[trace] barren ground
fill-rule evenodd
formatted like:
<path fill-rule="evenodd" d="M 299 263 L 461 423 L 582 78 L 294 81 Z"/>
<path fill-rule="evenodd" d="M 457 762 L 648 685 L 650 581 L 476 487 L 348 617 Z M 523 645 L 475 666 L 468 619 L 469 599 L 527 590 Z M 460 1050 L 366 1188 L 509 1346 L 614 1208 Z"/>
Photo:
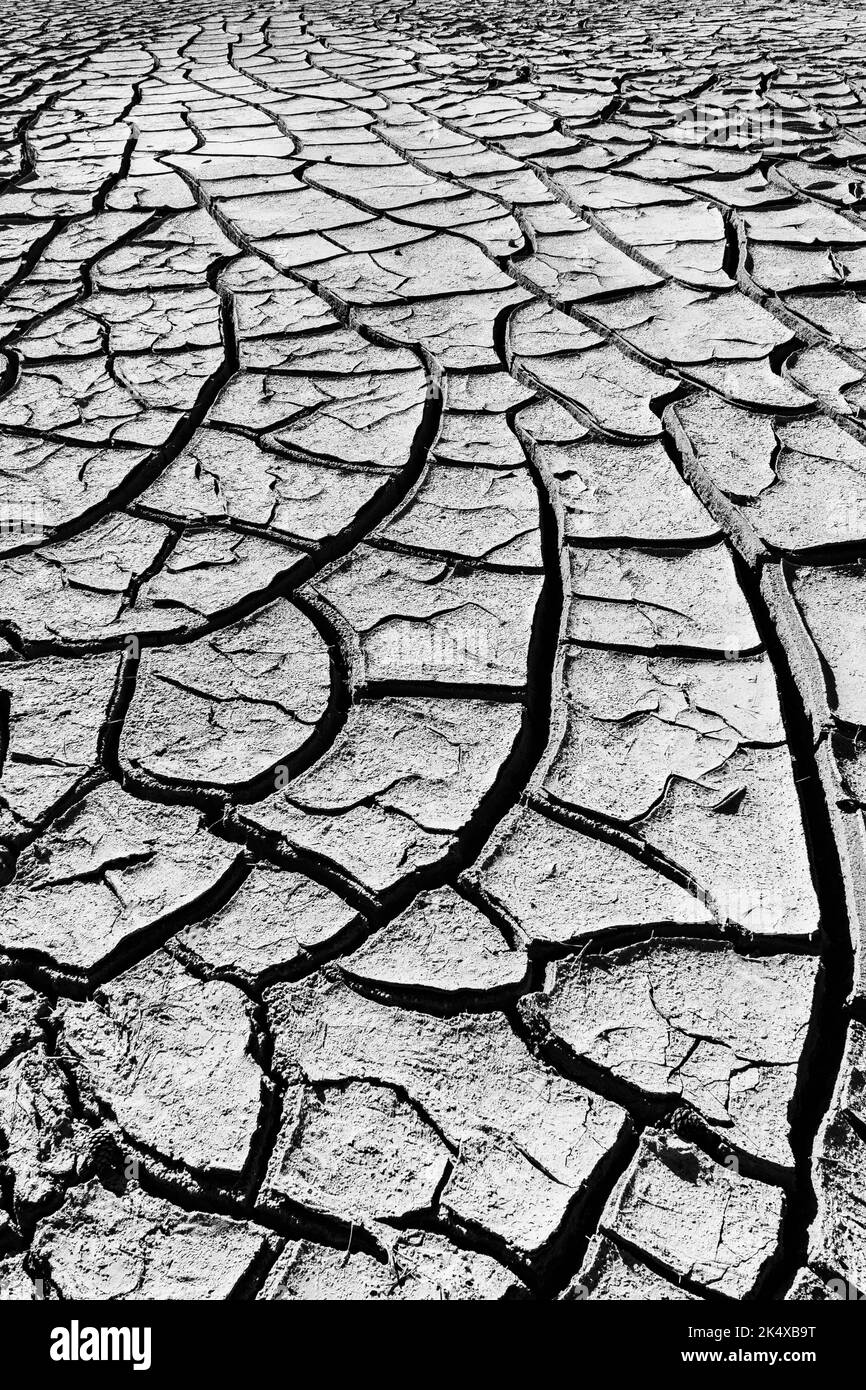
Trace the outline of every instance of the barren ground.
<path fill-rule="evenodd" d="M 3 1297 L 226 1299 L 828 1299 L 845 1283 L 866 1292 L 866 1009 L 861 948 L 866 892 L 866 16 L 845 4 L 350 3 L 7 3 L 0 10 L 0 1287 Z"/>

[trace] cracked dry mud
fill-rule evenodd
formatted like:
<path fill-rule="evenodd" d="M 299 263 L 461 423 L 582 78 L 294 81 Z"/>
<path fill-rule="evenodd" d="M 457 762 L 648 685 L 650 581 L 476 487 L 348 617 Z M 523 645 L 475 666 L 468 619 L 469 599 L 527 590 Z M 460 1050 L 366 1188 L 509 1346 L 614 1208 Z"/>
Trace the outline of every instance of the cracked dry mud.
<path fill-rule="evenodd" d="M 239 3 L 0 4 L 0 1295 L 6 1299 L 817 1300 L 866 1279 L 866 22 L 850 5 L 597 5 L 438 0 Z"/>

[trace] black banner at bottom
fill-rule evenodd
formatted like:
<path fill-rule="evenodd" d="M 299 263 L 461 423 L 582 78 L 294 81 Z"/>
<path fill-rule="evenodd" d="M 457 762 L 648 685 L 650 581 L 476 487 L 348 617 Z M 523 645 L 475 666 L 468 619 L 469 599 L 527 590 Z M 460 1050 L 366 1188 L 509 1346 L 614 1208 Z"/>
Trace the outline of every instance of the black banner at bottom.
<path fill-rule="evenodd" d="M 266 1364 L 300 1372 L 299 1358 L 321 1357 L 321 1373 L 393 1369 L 395 1355 L 404 1380 L 416 1365 L 423 1380 L 440 1370 L 451 1377 L 481 1365 L 488 1377 L 500 1356 L 511 1360 L 523 1348 L 535 1357 L 539 1344 L 524 1341 L 542 1332 L 547 1355 L 559 1335 L 586 1366 L 589 1359 L 613 1375 L 633 1370 L 644 1375 L 680 1370 L 697 1381 L 711 1367 L 761 1366 L 770 1376 L 795 1364 L 827 1377 L 838 1364 L 856 1365 L 862 1342 L 862 1314 L 842 1299 L 830 1302 L 750 1303 L 600 1303 L 580 1301 L 551 1305 L 540 1320 L 528 1301 L 504 1314 L 479 1307 L 468 1325 L 465 1309 L 454 1324 L 442 1311 L 425 1314 L 422 1328 L 404 1311 L 365 1306 L 362 1323 L 355 1320 L 359 1304 L 331 1304 L 315 1313 L 304 1303 L 0 1303 L 0 1333 L 7 1348 L 14 1348 L 16 1366 L 52 1381 L 123 1375 L 162 1377 L 186 1373 L 221 1383 L 249 1375 Z M 441 1332 L 459 1327 L 459 1342 Z M 414 1338 L 410 1350 L 403 1347 L 406 1334 Z"/>

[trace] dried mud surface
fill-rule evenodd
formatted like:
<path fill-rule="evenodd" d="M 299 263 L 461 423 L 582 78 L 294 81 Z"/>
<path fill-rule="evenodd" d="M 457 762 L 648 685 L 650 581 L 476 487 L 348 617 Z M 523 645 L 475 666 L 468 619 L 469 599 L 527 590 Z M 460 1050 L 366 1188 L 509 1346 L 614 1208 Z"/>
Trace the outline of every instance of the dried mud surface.
<path fill-rule="evenodd" d="M 481 3 L 98 3 L 0 3 L 0 1298 L 16 1299 L 817 1300 L 866 1283 L 866 20 L 856 6 Z"/>

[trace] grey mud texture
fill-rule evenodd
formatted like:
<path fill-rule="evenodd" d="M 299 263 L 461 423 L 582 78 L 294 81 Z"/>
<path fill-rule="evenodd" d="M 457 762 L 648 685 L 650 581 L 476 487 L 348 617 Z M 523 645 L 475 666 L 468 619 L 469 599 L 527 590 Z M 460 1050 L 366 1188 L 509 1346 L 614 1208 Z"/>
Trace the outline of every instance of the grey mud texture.
<path fill-rule="evenodd" d="M 9 1299 L 818 1300 L 866 1282 L 866 14 L 854 5 L 397 0 L 282 3 L 3 0 L 0 56 L 0 1295 Z"/>

